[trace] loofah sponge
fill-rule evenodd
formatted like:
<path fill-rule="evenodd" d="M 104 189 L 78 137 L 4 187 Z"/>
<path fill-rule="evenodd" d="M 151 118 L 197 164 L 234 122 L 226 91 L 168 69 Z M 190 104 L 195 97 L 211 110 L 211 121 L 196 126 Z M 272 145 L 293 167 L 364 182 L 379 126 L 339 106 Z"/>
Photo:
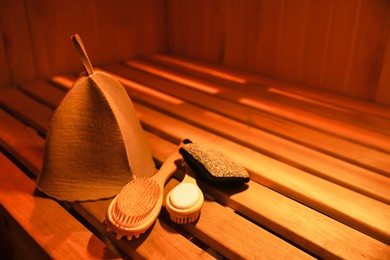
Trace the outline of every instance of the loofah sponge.
<path fill-rule="evenodd" d="M 60 104 L 52 118 L 46 138 L 44 160 L 42 169 L 37 182 L 38 189 L 50 196 L 60 200 L 75 201 L 92 200 L 113 197 L 119 193 L 123 186 L 133 179 L 134 174 L 138 177 L 151 177 L 155 172 L 155 167 L 148 142 L 141 127 L 132 103 L 123 86 L 109 75 L 99 71 L 94 71 L 86 53 L 83 45 L 78 35 L 74 35 L 72 39 L 84 65 L 87 74 L 78 79 Z"/>
<path fill-rule="evenodd" d="M 180 153 L 182 154 L 183 158 L 188 165 L 206 181 L 215 184 L 225 186 L 236 186 L 248 182 L 250 179 L 248 172 L 242 166 L 226 155 L 214 148 L 203 144 L 193 143 L 187 139 L 183 142 L 185 143 L 180 149 Z"/>

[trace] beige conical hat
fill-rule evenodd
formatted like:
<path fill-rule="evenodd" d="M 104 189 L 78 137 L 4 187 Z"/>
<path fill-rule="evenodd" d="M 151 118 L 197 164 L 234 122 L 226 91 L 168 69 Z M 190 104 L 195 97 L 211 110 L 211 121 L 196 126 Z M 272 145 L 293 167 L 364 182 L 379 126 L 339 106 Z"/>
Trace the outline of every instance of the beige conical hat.
<path fill-rule="evenodd" d="M 142 129 L 131 101 L 122 85 L 106 73 L 93 70 L 80 39 L 76 34 L 72 38 L 84 64 L 86 75 L 77 80 L 57 109 L 52 119 L 46 138 L 44 162 L 37 184 L 39 189 L 48 195 L 60 200 L 74 201 L 93 200 L 112 197 L 118 194 L 123 186 L 129 182 L 134 176 L 141 177 L 151 177 L 155 172 L 155 167 L 148 142 Z"/>

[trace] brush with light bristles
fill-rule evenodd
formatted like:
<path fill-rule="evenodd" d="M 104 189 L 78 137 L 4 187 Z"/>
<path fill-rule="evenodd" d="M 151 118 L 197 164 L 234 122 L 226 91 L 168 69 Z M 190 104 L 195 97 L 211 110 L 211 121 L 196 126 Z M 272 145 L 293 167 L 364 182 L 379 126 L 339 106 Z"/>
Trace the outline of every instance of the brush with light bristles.
<path fill-rule="evenodd" d="M 249 181 L 250 179 L 248 172 L 241 165 L 225 154 L 213 147 L 204 144 L 194 143 L 188 139 L 183 140 L 184 145 L 179 150 L 185 161 L 197 175 L 200 178 L 209 183 L 220 186 L 238 186 Z"/>
<path fill-rule="evenodd" d="M 178 224 L 185 224 L 194 222 L 199 216 L 204 201 L 204 197 L 202 192 L 198 186 L 195 179 L 189 174 L 191 170 L 186 164 L 186 174 L 184 178 L 181 183 L 169 192 L 166 198 L 166 208 L 169 214 L 172 221 Z"/>
<path fill-rule="evenodd" d="M 120 239 L 125 235 L 129 241 L 134 237 L 138 238 L 140 234 L 144 233 L 156 220 L 161 210 L 163 199 L 163 193 L 164 185 L 168 178 L 175 172 L 182 161 L 180 153 L 176 150 L 163 164 L 158 172 L 153 176 L 149 178 L 136 178 L 123 187 L 121 191 L 113 200 L 109 205 L 106 218 L 107 230 L 109 231 L 113 231 L 117 234 L 115 238 Z"/>

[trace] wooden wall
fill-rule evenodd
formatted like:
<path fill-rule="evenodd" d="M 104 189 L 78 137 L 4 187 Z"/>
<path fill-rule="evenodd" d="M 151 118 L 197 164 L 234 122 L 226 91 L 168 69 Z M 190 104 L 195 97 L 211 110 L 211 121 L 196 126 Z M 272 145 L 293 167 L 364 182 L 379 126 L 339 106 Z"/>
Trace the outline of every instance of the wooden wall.
<path fill-rule="evenodd" d="M 207 60 L 234 67 L 254 71 L 318 88 L 325 89 L 364 99 L 390 104 L 390 48 L 389 39 L 390 1 L 386 0 L 247 0 L 240 1 L 232 0 L 186 0 L 167 0 L 167 13 L 168 49 L 170 53 Z"/>
<path fill-rule="evenodd" d="M 82 37 L 94 66 L 150 53 L 165 52 L 201 59 L 237 68 L 249 70 L 319 88 L 390 105 L 390 0 L 184 0 L 149 0 L 139 1 L 118 0 L 114 1 L 102 0 L 63 0 L 59 1 L 43 0 L 0 0 L 0 82 L 1 86 L 47 77 L 58 73 L 80 70 L 81 66 L 69 39 L 70 35 L 76 32 Z"/>
<path fill-rule="evenodd" d="M 165 51 L 164 0 L 150 0 L 136 1 L 118 0 L 114 1 L 100 0 L 62 0 L 58 1 L 46 0 L 0 0 L 0 60 L 0 86 L 12 84 L 50 76 L 58 73 L 79 70 L 81 65 L 70 40 L 70 35 L 78 33 L 83 40 L 93 64 L 98 65 L 150 53 L 161 52 Z"/>

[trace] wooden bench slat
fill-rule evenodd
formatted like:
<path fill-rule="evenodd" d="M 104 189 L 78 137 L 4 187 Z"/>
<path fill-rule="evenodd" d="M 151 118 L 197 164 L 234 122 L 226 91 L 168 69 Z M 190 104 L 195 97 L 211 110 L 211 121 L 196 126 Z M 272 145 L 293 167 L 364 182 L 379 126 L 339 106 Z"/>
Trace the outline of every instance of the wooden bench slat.
<path fill-rule="evenodd" d="M 337 120 L 386 134 L 390 134 L 390 120 L 343 108 L 330 104 L 326 102 L 318 101 L 272 87 L 264 87 L 263 85 L 251 84 L 239 84 L 232 82 L 226 82 L 226 80 L 222 80 L 215 77 L 210 77 L 204 76 L 202 77 L 194 76 L 189 73 L 185 73 L 170 69 L 166 64 L 160 65 L 144 60 L 130 60 L 125 62 L 126 65 L 158 74 L 163 77 L 181 81 L 182 80 L 193 83 L 212 87 L 218 89 L 217 96 L 220 92 L 224 92 L 227 90 L 235 90 L 239 89 L 242 93 L 246 93 L 252 97 L 260 98 L 273 101 L 278 103 L 282 106 L 296 108 L 319 115 Z M 221 88 L 222 85 L 226 88 Z"/>
<path fill-rule="evenodd" d="M 230 259 L 245 258 L 248 254 L 252 257 L 277 257 L 275 258 L 287 257 L 297 259 L 308 259 L 310 256 L 268 232 L 240 217 L 235 216 L 236 223 L 240 228 L 251 227 L 251 230 L 237 230 L 231 226 L 227 226 L 225 222 L 220 222 L 221 214 L 226 217 L 232 217 L 235 215 L 231 210 L 222 206 L 215 202 L 209 202 L 203 205 L 201 218 L 194 224 L 190 224 L 176 228 L 183 228 L 198 239 L 204 241 L 226 257 Z M 109 202 L 100 201 L 100 205 L 96 203 L 86 202 L 78 204 L 86 212 L 88 212 L 96 218 L 97 217 L 100 223 L 104 221 L 106 210 Z M 148 239 L 161 231 L 155 230 L 163 228 L 171 230 L 171 225 L 176 226 L 168 220 L 159 219 L 148 233 Z M 134 254 L 133 250 L 137 253 L 140 240 L 129 243 L 124 243 L 120 241 L 115 242 L 122 250 L 130 255 Z M 163 241 L 165 238 L 158 235 L 155 240 L 162 240 L 158 246 L 162 246 L 167 250 L 174 250 L 178 245 L 172 243 L 173 249 L 168 249 Z M 166 194 L 168 190 L 179 183 L 175 180 L 172 180 L 166 185 L 164 193 Z M 249 243 L 245 240 L 251 240 Z M 109 236 L 112 234 L 105 234 Z M 153 248 L 148 250 L 154 250 Z"/>
<path fill-rule="evenodd" d="M 321 247 L 321 244 L 327 245 L 327 239 L 331 240 L 329 241 L 334 241 L 334 243 L 339 243 L 340 245 L 340 241 L 338 241 L 339 233 L 344 234 L 344 233 L 350 235 L 348 229 L 350 228 L 347 228 L 343 225 L 337 222 L 330 220 L 335 223 L 336 223 L 336 228 L 337 230 L 335 238 L 332 234 L 325 239 L 325 241 L 320 241 L 324 239 L 323 238 L 319 239 L 320 238 L 320 234 L 315 233 L 315 234 L 316 235 L 312 237 L 317 237 L 317 239 L 313 243 L 318 243 L 318 240 L 321 242 L 320 244 L 315 246 L 311 245 L 311 247 L 309 245 L 309 249 L 310 248 L 315 247 L 314 251 L 320 253 L 323 257 L 326 256 L 335 256 L 333 255 L 349 256 L 356 257 L 355 253 L 349 253 L 352 252 L 356 252 L 356 254 L 361 254 L 363 251 L 365 255 L 369 251 L 369 255 L 370 255 L 374 252 L 375 252 L 374 257 L 377 253 L 377 256 L 382 255 L 386 253 L 386 249 L 385 251 L 378 242 L 358 232 L 357 231 L 355 235 L 352 234 L 353 237 L 358 240 L 355 242 L 359 242 L 359 238 L 362 239 L 362 236 L 364 242 L 360 241 L 360 243 L 364 243 L 362 244 L 369 246 L 358 247 L 359 250 L 353 249 L 350 248 L 351 245 L 343 246 L 339 247 L 341 246 L 336 247 L 337 249 L 338 250 L 334 250 L 330 244 L 330 247 L 325 250 Z M 154 147 L 153 154 L 157 155 L 160 161 L 164 161 L 168 155 L 173 151 L 169 149 L 167 149 L 167 146 L 156 145 L 151 147 Z M 284 227 L 281 227 L 279 218 L 278 216 L 276 226 L 278 231 L 283 233 L 283 228 Z M 324 228 L 328 231 L 330 231 L 327 226 L 329 224 L 326 224 L 329 220 L 325 216 L 325 224 L 324 223 L 320 222 L 318 222 L 323 224 L 320 225 L 325 225 L 325 227 Z M 100 211 L 106 207 L 97 206 L 96 204 L 96 209 L 94 210 Z M 298 234 L 299 235 L 303 234 L 301 233 L 306 233 L 306 231 L 299 228 L 298 231 L 301 230 Z M 295 230 L 291 231 L 286 230 L 285 232 L 291 237 L 293 235 L 289 235 L 289 232 L 295 233 Z M 312 217 L 310 217 L 306 220 L 310 223 L 312 222 Z M 304 244 L 305 246 L 308 242 L 305 240 L 304 240 L 300 242 Z M 155 135 L 151 140 L 155 140 L 158 139 Z M 99 203 L 107 204 L 108 202 L 107 201 L 103 201 Z M 289 218 L 288 216 L 289 221 L 294 221 L 295 217 L 291 220 L 290 216 Z M 297 212 L 295 212 L 292 216 L 298 216 Z M 90 215 L 95 215 L 91 209 Z M 172 150 L 176 146 L 170 146 Z M 281 210 L 283 210 L 283 208 L 288 207 L 286 204 Z M 102 220 L 103 219 L 100 219 L 99 224 L 101 224 Z M 268 202 L 273 204 L 275 202 L 268 201 Z M 95 203 L 86 203 L 89 204 L 95 205 Z M 337 229 L 341 228 L 341 232 Z M 294 240 L 299 240 L 299 237 Z M 353 246 L 357 245 L 354 242 Z M 283 200 L 285 200 L 289 201 L 287 198 Z M 101 225 L 98 227 L 102 228 Z M 292 202 L 294 203 L 292 204 L 298 204 L 296 203 Z M 340 238 L 343 239 L 343 236 Z M 313 242 L 308 243 L 310 244 Z M 271 193 L 273 193 L 272 190 Z M 102 216 L 102 214 L 99 215 Z M 150 134 L 149 137 L 151 136 Z M 155 150 L 157 149 L 158 151 Z M 283 219 L 282 222 L 283 224 Z"/>
<path fill-rule="evenodd" d="M 60 259 L 80 259 L 101 258 L 105 257 L 112 258 L 117 258 L 113 251 L 109 249 L 95 236 L 75 219 L 64 209 L 52 199 L 44 198 L 34 195 L 35 188 L 35 184 L 0 152 L 0 201 L 1 205 L 51 258 Z"/>
<path fill-rule="evenodd" d="M 204 217 L 206 221 L 198 222 L 196 226 L 186 225 L 191 229 L 191 233 L 198 234 L 197 230 L 203 227 L 203 232 L 199 237 L 200 239 L 214 236 L 213 238 L 206 241 L 209 242 L 218 249 L 225 250 L 221 252 L 234 258 L 242 257 L 249 253 L 252 256 L 270 256 L 290 257 L 299 259 L 308 258 L 308 255 L 277 237 L 267 232 L 243 218 L 239 217 L 230 210 L 219 205 L 213 206 L 213 202 L 204 206 L 205 209 L 212 208 L 209 215 Z M 20 157 L 24 156 L 23 161 L 35 165 L 39 163 L 43 160 L 43 149 L 44 143 L 42 138 L 14 119 L 6 121 L 13 131 L 9 132 L 7 136 L 16 141 L 7 146 L 7 150 L 13 153 L 20 153 L 20 150 L 24 151 Z M 106 200 L 97 202 L 72 203 L 73 208 L 85 217 L 90 223 L 94 222 L 101 232 L 115 240 L 114 236 L 110 233 L 105 232 L 103 223 L 106 210 L 110 201 Z M 147 247 L 142 247 L 138 249 L 140 243 L 128 243 L 122 240 L 115 242 L 121 250 L 134 257 L 150 257 L 157 253 L 155 249 Z M 248 230 L 237 230 L 223 222 L 214 223 L 220 216 L 233 217 L 238 226 L 248 227 Z M 172 148 L 163 153 L 165 157 L 177 147 L 171 143 L 160 141 L 155 146 Z M 28 139 L 17 141 L 17 136 L 26 134 L 30 135 Z M 162 227 L 154 227 L 152 232 L 164 236 L 164 232 L 154 230 Z M 227 244 L 233 240 L 235 247 L 228 248 Z M 179 182 L 172 180 L 170 186 L 166 186 L 171 188 Z M 244 237 L 251 240 L 250 244 L 239 237 Z M 156 140 L 155 136 L 149 134 L 150 140 Z M 0 120 L 11 116 L 9 115 L 2 117 L 0 112 Z M 28 149 L 33 149 L 34 153 L 28 153 Z M 33 170 L 36 175 L 40 168 Z M 189 251 L 187 257 L 194 252 Z M 176 247 L 177 243 L 170 242 Z M 1 134 L 0 140 L 5 135 Z M 19 134 L 13 137 L 13 133 Z M 174 255 L 168 255 L 165 257 L 171 257 Z M 159 223 L 155 225 L 163 225 Z"/>
<path fill-rule="evenodd" d="M 20 88 L 31 95 L 32 96 L 46 105 L 51 108 L 56 108 L 57 106 L 62 100 L 64 96 L 63 91 L 57 88 L 55 88 L 50 84 L 46 82 L 40 81 L 35 81 L 33 82 L 20 84 Z"/>
<path fill-rule="evenodd" d="M 338 137 L 280 118 L 224 99 L 198 91 L 175 82 L 170 81 L 136 69 L 126 68 L 116 64 L 106 67 L 106 69 L 126 78 L 133 79 L 139 83 L 153 88 L 191 103 L 232 118 L 241 122 L 269 132 L 320 151 L 351 161 L 358 164 L 377 165 L 377 162 L 370 160 L 378 157 L 371 154 L 377 154 L 382 155 L 383 153 L 365 146 L 360 145 Z M 361 158 L 361 153 L 368 154 L 370 158 Z M 313 140 L 319 140 L 314 143 Z"/>
<path fill-rule="evenodd" d="M 355 234 L 354 233 L 354 237 L 360 237 L 360 240 L 362 236 L 365 237 L 367 237 L 358 232 L 356 233 L 361 235 L 360 236 Z M 285 197 L 280 195 L 281 197 L 290 202 L 294 202 Z M 317 214 L 320 216 L 321 216 L 326 219 L 329 219 L 322 215 L 323 214 L 315 213 Z M 312 240 L 311 238 L 306 240 L 302 240 L 306 242 L 302 242 L 301 240 L 301 243 L 306 243 L 307 241 L 308 240 Z M 305 236 L 302 231 L 297 233 L 303 235 L 304 238 Z M 347 227 L 341 224 L 339 224 L 341 227 L 346 228 L 348 228 Z M 157 130 L 160 131 L 161 134 L 164 130 L 159 129 Z M 308 208 L 301 206 L 303 209 L 308 210 Z M 176 139 L 176 137 L 168 137 L 171 139 Z M 261 185 L 257 185 L 254 187 L 262 187 Z M 377 252 L 385 252 L 387 251 L 383 251 L 379 250 Z M 250 194 L 249 195 L 246 191 L 245 193 L 248 197 Z M 290 221 L 290 217 L 292 217 L 289 215 L 288 221 Z M 314 241 L 318 241 L 318 239 L 314 239 Z M 380 243 L 379 244 L 379 248 L 381 248 Z M 307 220 L 305 220 L 305 223 L 307 223 Z M 317 237 L 320 235 L 316 234 Z M 296 213 L 297 215 L 301 213 Z M 373 240 L 374 242 L 375 245 L 375 240 Z M 297 205 L 301 205 L 299 204 L 297 203 Z M 370 243 L 368 243 L 371 244 L 372 247 L 371 241 Z M 247 208 L 250 209 L 250 207 Z M 323 222 L 321 221 L 320 221 L 321 223 Z M 296 233 L 296 231 L 293 232 Z M 346 239 L 345 236 L 344 239 Z M 280 220 L 275 220 L 278 221 Z M 337 223 L 339 222 L 334 222 Z M 324 238 L 319 238 L 322 239 Z M 317 250 L 318 252 L 318 247 Z M 157 116 L 159 116 L 158 114 Z M 250 190 L 249 188 L 248 190 Z M 266 190 L 268 190 L 267 188 Z M 252 195 L 254 195 L 253 193 Z M 284 221 L 286 221 L 285 219 Z M 277 226 L 279 226 L 278 224 Z M 378 247 L 378 244 L 377 245 Z"/>
<path fill-rule="evenodd" d="M 174 229 L 158 219 L 156 221 L 147 231 L 138 238 L 128 242 L 125 238 L 117 241 L 114 233 L 105 231 L 106 225 L 103 223 L 105 219 L 106 213 L 110 200 L 100 200 L 95 202 L 72 203 L 72 207 L 84 217 L 87 221 L 93 225 L 103 234 L 107 237 L 127 255 L 136 259 L 140 258 L 145 259 L 182 259 L 186 258 L 201 259 L 212 259 L 212 257 L 206 252 L 175 231 Z"/>
<path fill-rule="evenodd" d="M 0 129 L 0 145 L 8 151 L 12 151 L 12 156 L 16 158 L 20 162 L 32 173 L 38 172 L 42 164 L 42 158 L 41 154 L 43 154 L 44 141 L 42 138 L 38 138 L 38 135 L 36 131 L 23 125 L 16 119 L 10 115 L 0 108 L 0 120 L 1 124 Z M 25 158 L 34 158 L 28 160 Z"/>
<path fill-rule="evenodd" d="M 156 130 L 156 126 L 162 126 L 157 129 L 161 135 L 162 128 L 170 128 L 165 133 L 171 137 L 181 139 L 198 134 L 197 138 L 203 139 L 203 142 L 208 143 L 221 144 L 230 148 L 224 152 L 231 155 L 252 172 L 252 179 L 275 189 L 319 210 L 353 226 L 358 229 L 368 233 L 373 236 L 386 242 L 389 238 L 389 230 L 386 225 L 386 219 L 390 214 L 390 207 L 384 204 L 320 179 L 257 153 L 239 145 L 237 145 L 226 140 L 188 125 L 175 119 L 170 118 L 162 114 L 135 103 L 140 118 L 143 123 L 149 125 L 152 129 Z M 190 131 L 184 135 L 185 130 Z M 176 129 L 175 133 L 169 133 Z M 256 163 L 260 166 L 255 168 Z M 260 169 L 265 166 L 269 168 Z M 286 186 L 286 182 L 291 184 Z M 269 169 L 271 164 L 273 168 Z M 272 169 L 271 173 L 268 172 Z"/>
<path fill-rule="evenodd" d="M 301 204 L 252 181 L 249 182 L 250 187 L 244 191 L 225 191 L 200 182 L 202 190 L 220 201 L 224 204 L 228 205 L 237 210 L 247 217 L 263 225 L 300 246 L 307 249 L 322 258 L 333 258 L 337 257 L 347 259 L 352 259 L 364 257 L 375 258 L 390 255 L 390 247 L 381 243 L 374 239 L 324 215 Z M 151 146 L 156 159 L 163 162 L 175 148 L 171 147 L 171 151 L 159 145 Z M 158 141 L 159 137 L 153 136 L 154 141 Z"/>
<path fill-rule="evenodd" d="M 390 192 L 386 187 L 390 186 L 390 179 L 367 170 L 304 147 L 280 138 L 271 135 L 252 128 L 248 128 L 248 126 L 230 119 L 214 114 L 203 109 L 184 102 L 180 104 L 175 104 L 146 94 L 142 91 L 138 91 L 137 83 L 130 81 L 125 78 L 115 76 L 114 71 L 121 74 L 127 72 L 127 69 L 121 70 L 122 67 L 112 66 L 111 74 L 119 79 L 128 90 L 130 95 L 133 99 L 149 105 L 186 121 L 233 140 L 253 149 L 267 154 L 279 160 L 287 162 L 316 174 L 322 177 L 359 192 L 366 195 L 390 204 Z M 372 152 L 377 160 L 372 161 L 372 165 L 377 164 L 381 169 L 386 170 L 390 169 L 390 155 L 362 147 L 355 152 L 356 160 L 363 154 Z M 166 86 L 166 84 L 158 84 L 158 81 L 154 83 L 150 79 L 147 85 L 143 85 L 145 89 L 154 84 L 156 85 Z M 134 74 L 130 74 L 134 77 L 127 76 L 130 78 L 137 79 Z"/>
<path fill-rule="evenodd" d="M 238 83 L 249 85 L 251 82 L 270 86 L 306 97 L 336 105 L 342 108 L 345 108 L 359 112 L 373 115 L 385 118 L 390 119 L 390 107 L 376 103 L 360 100 L 343 95 L 320 89 L 312 89 L 308 87 L 303 87 L 296 84 L 258 74 L 218 65 L 198 60 L 190 59 L 178 56 L 162 54 L 155 54 L 147 57 L 152 60 L 160 62 L 166 66 L 174 67 L 186 71 L 193 73 L 201 77 L 205 75 L 210 75 Z"/>
<path fill-rule="evenodd" d="M 159 228 L 160 231 L 153 231 L 157 234 L 152 239 L 148 238 L 148 242 L 146 242 L 141 245 L 133 246 L 132 249 L 136 251 L 138 257 L 143 256 L 141 257 L 151 258 L 164 255 L 167 257 L 191 256 L 195 257 L 209 258 L 209 255 L 186 239 L 182 237 L 175 235 L 172 230 L 163 229 Z M 4 132 L 8 131 L 7 136 L 11 136 L 13 133 L 19 133 L 23 136 L 29 135 L 30 140 L 18 140 L 17 138 L 18 134 L 14 135 L 11 139 L 15 140 L 15 142 L 11 142 L 8 148 L 9 152 L 13 154 L 18 154 L 21 156 L 28 156 L 27 158 L 23 158 L 22 162 L 27 162 L 31 165 L 38 165 L 43 159 L 44 140 L 40 136 L 36 135 L 34 136 L 29 134 L 30 129 L 27 128 L 19 122 L 15 120 L 14 121 L 8 120 L 8 123 L 12 123 L 12 127 L 5 129 Z M 181 243 L 181 249 L 175 249 L 172 253 L 166 252 L 164 248 L 161 248 L 160 251 L 154 248 L 155 247 L 155 243 L 159 241 L 159 236 L 164 237 L 174 246 Z M 18 151 L 22 144 L 20 141 L 33 145 L 23 147 L 22 152 Z M 37 170 L 33 168 L 29 170 L 36 170 L 33 172 L 36 176 L 40 170 L 41 164 Z M 130 246 L 122 243 L 122 248 L 130 252 L 129 249 L 125 249 Z M 84 216 L 89 216 L 83 212 L 82 212 L 78 212 Z M 102 229 L 102 223 L 99 223 L 99 228 Z M 26 152 L 30 149 L 35 149 L 32 151 Z M 42 104 L 36 103 L 37 107 Z M 1 139 L 5 139 L 2 134 Z M 32 152 L 36 153 L 32 156 L 31 156 Z M 13 97 L 17 97 L 17 95 L 13 95 Z M 39 147 L 35 147 L 35 145 L 39 145 Z M 114 235 L 110 238 L 114 239 Z M 31 100 L 32 104 L 35 101 Z M 8 130 L 14 131 L 12 133 Z M 105 211 L 108 208 L 104 208 Z M 34 147 L 30 146 L 34 145 Z"/>
<path fill-rule="evenodd" d="M 383 241 L 389 241 L 390 237 L 390 223 L 387 221 L 390 216 L 390 206 L 327 181 L 275 160 L 235 143 L 185 123 L 139 104 L 134 103 L 138 114 L 146 129 L 154 133 L 154 131 L 168 140 L 176 140 L 177 142 L 185 138 L 189 138 L 202 143 L 209 143 L 214 145 L 227 154 L 231 156 L 250 171 L 252 179 L 297 200 L 356 228 L 364 231 Z M 257 197 L 254 193 L 253 197 Z"/>
<path fill-rule="evenodd" d="M 24 94 L 14 88 L 2 88 L 1 91 L 0 100 L 0 104 L 6 109 L 12 110 L 14 114 L 17 113 L 18 117 L 22 119 L 25 122 L 29 122 L 31 125 L 33 127 L 42 134 L 45 132 L 49 125 L 50 120 L 52 115 L 52 111 L 48 108 L 42 104 L 38 105 L 36 101 L 32 100 L 31 98 Z"/>
<path fill-rule="evenodd" d="M 269 122 L 267 127 L 267 121 L 262 119 L 267 116 L 263 114 L 258 114 L 252 109 L 244 107 L 217 97 L 196 91 L 182 85 L 165 80 L 158 77 L 129 68 L 114 64 L 105 68 L 113 74 L 122 76 L 122 80 L 124 83 L 128 82 L 128 87 L 138 90 L 139 88 L 135 82 L 127 79 L 131 78 L 147 88 L 151 88 L 181 99 L 189 103 L 198 105 L 209 110 L 217 112 L 233 118 L 238 121 L 245 123 L 246 129 L 248 124 L 257 126 L 260 130 L 265 127 L 272 133 L 276 133 L 282 136 L 287 136 L 287 139 L 293 139 L 299 136 L 298 143 L 303 143 L 310 146 L 316 146 L 319 151 L 327 151 L 331 154 L 341 158 L 353 161 L 358 164 L 364 164 L 368 167 L 375 168 L 377 164 L 382 164 L 380 171 L 388 171 L 389 165 L 385 165 L 390 157 L 388 153 L 381 152 L 371 148 L 341 139 L 325 133 L 301 126 L 285 120 L 274 117 L 273 122 Z M 144 96 L 144 101 L 152 99 L 143 93 L 137 90 L 134 94 L 140 93 L 135 98 L 142 99 Z M 255 124 L 252 123 L 254 119 L 262 120 Z M 367 158 L 361 158 L 361 154 L 367 154 Z M 313 138 L 318 141 L 313 144 Z M 187 116 L 185 120 L 192 119 Z M 379 158 L 384 157 L 381 162 Z M 388 139 L 383 139 L 382 142 L 386 141 Z"/>
<path fill-rule="evenodd" d="M 246 91 L 241 87 L 236 89 L 225 87 L 222 85 L 217 85 L 222 91 L 214 94 L 240 104 L 245 105 L 254 109 L 268 113 L 317 129 L 327 132 L 358 143 L 368 144 L 371 146 L 376 147 L 390 153 L 390 142 L 383 143 L 383 140 L 390 140 L 388 135 L 366 129 L 338 120 L 333 119 L 328 116 L 323 116 L 314 114 L 309 110 L 301 109 L 298 107 L 286 106 L 280 102 L 276 102 L 270 99 L 257 94 L 256 90 Z M 142 66 L 143 70 L 147 70 L 152 73 L 160 73 L 161 69 L 167 70 L 161 67 L 154 68 Z M 171 76 L 165 76 L 165 78 L 171 79 Z M 195 81 L 191 79 L 192 85 L 193 85 Z M 164 77 L 164 73 L 158 76 Z M 141 67 L 137 66 L 140 70 Z"/>
<path fill-rule="evenodd" d="M 183 229 L 210 245 L 216 249 L 229 259 L 266 258 L 306 258 L 309 256 L 293 247 L 292 249 L 291 245 L 271 234 L 253 223 L 238 215 L 234 211 L 228 207 L 223 206 L 213 200 L 211 202 L 206 195 L 206 199 L 201 212 L 201 216 L 195 225 L 180 225 Z M 164 162 L 169 155 L 177 149 L 177 146 L 148 132 L 148 138 L 152 146 L 152 151 L 155 157 L 160 163 Z M 180 182 L 172 178 L 167 184 L 165 188 L 165 195 Z M 232 225 L 226 225 L 226 223 L 235 223 Z M 277 249 L 277 254 L 274 249 Z"/>

